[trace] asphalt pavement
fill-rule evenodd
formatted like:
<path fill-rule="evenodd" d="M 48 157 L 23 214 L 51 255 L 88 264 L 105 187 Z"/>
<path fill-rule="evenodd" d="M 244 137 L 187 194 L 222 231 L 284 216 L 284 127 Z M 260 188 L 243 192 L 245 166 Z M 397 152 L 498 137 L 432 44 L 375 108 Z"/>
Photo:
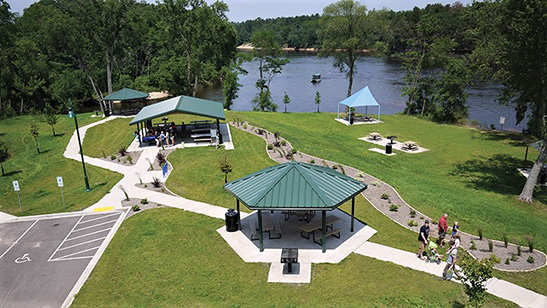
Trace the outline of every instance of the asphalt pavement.
<path fill-rule="evenodd" d="M 91 260 L 97 252 L 110 232 L 114 232 L 113 228 L 117 220 L 122 217 L 121 212 L 114 211 L 105 213 L 34 219 L 8 222 L 0 224 L 0 307 L 12 308 L 23 307 L 27 308 L 38 307 L 61 307 L 67 297 Z"/>

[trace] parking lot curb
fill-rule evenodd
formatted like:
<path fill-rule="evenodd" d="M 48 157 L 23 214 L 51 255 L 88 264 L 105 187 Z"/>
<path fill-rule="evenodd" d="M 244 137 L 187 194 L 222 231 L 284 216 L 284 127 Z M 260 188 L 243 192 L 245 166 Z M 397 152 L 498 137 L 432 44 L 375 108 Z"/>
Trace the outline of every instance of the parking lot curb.
<path fill-rule="evenodd" d="M 101 246 L 97 251 L 87 266 L 61 306 L 61 308 L 65 308 L 70 307 L 74 299 L 76 294 L 78 293 L 85 282 L 89 277 L 105 250 L 108 246 L 129 212 L 129 209 L 122 208 L 123 213 L 122 213 L 103 242 Z"/>

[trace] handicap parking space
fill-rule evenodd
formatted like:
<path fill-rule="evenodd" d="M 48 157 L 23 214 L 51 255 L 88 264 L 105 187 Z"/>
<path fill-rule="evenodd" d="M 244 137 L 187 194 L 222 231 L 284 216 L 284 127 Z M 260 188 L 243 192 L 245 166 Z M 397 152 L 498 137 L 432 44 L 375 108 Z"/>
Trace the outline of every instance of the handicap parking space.
<path fill-rule="evenodd" d="M 109 234 L 115 231 L 114 226 L 123 217 L 122 212 L 114 211 L 97 214 L 93 213 L 70 216 L 42 218 L 37 219 L 8 222 L 0 224 L 0 307 L 61 307 L 63 303 L 86 268 L 91 260 L 102 246 Z"/>

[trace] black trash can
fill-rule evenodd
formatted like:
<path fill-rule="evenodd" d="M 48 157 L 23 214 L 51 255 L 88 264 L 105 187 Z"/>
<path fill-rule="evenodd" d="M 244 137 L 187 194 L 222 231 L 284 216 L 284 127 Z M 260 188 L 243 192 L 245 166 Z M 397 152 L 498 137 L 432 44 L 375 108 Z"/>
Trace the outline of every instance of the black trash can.
<path fill-rule="evenodd" d="M 110 114 L 110 110 L 106 109 L 105 108 L 104 113 L 105 117 L 109 117 L 111 113 Z"/>
<path fill-rule="evenodd" d="M 393 144 L 389 143 L 387 145 L 386 143 L 385 153 L 388 154 L 392 154 L 392 145 Z"/>
<path fill-rule="evenodd" d="M 234 232 L 238 231 L 238 217 L 237 212 L 232 209 L 230 209 L 226 212 L 225 216 L 226 224 L 226 230 L 229 232 Z"/>
<path fill-rule="evenodd" d="M 354 118 L 352 116 L 349 120 L 349 124 L 352 125 L 353 125 L 354 122 Z"/>

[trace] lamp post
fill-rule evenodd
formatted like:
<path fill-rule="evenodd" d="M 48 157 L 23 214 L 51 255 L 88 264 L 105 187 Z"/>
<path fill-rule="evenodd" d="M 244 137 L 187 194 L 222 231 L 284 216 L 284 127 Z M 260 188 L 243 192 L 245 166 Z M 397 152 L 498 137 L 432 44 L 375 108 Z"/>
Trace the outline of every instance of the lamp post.
<path fill-rule="evenodd" d="M 88 179 L 85 165 L 84 158 L 83 150 L 80 137 L 76 113 L 72 110 L 73 104 L 72 106 L 72 102 L 69 98 L 69 103 L 70 105 L 68 113 L 68 117 L 70 118 L 74 118 L 75 123 L 78 142 L 81 156 L 81 158 L 83 169 L 86 191 L 90 191 L 91 189 L 90 188 Z"/>

